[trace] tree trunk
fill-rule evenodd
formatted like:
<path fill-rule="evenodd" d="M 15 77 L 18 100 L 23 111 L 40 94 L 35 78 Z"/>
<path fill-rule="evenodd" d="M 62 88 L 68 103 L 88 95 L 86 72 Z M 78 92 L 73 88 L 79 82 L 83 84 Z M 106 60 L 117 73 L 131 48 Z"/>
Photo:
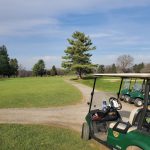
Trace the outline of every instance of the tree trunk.
<path fill-rule="evenodd" d="M 82 79 L 82 71 L 80 69 L 78 73 L 79 74 L 79 78 Z"/>

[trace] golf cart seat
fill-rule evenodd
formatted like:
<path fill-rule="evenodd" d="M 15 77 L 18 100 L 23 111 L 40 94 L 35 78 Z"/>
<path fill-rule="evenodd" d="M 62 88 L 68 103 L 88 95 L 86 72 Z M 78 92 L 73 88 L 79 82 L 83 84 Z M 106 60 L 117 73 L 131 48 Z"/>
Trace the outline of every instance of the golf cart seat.
<path fill-rule="evenodd" d="M 131 132 L 132 131 L 137 129 L 137 120 L 139 117 L 140 111 L 141 113 L 141 108 L 136 108 L 132 110 L 130 114 L 129 121 L 127 122 L 120 121 L 116 122 L 112 122 L 109 126 L 109 128 L 111 128 L 116 131 L 123 133 Z"/>

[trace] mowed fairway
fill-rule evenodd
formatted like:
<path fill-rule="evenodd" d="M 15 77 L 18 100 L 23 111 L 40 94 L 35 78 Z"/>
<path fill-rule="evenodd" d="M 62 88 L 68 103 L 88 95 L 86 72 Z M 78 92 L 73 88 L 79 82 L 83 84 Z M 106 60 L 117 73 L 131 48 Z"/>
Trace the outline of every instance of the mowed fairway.
<path fill-rule="evenodd" d="M 98 78 L 97 81 L 96 85 L 96 89 L 103 91 L 116 93 L 117 92 L 118 92 L 120 82 L 119 78 L 114 78 L 100 77 L 102 78 Z M 93 85 L 94 80 L 90 78 L 85 78 L 87 79 L 79 80 L 75 80 L 78 82 L 86 85 L 92 87 Z"/>
<path fill-rule="evenodd" d="M 65 82 L 62 77 L 35 77 L 33 78 L 16 78 L 4 79 L 0 79 L 0 108 L 11 108 L 32 107 L 42 107 L 61 106 L 68 105 L 77 103 L 78 102 L 82 99 L 82 96 L 79 90 L 74 87 L 68 83 Z"/>
<path fill-rule="evenodd" d="M 39 150 L 37 149 L 44 150 L 98 150 L 98 146 L 89 141 L 89 142 L 81 140 L 80 136 L 81 135 L 77 133 L 68 129 L 59 128 L 46 126 L 34 125 L 17 125 L 13 124 L 11 125 L 5 124 L 1 124 L 0 127 L 0 134 L 1 132 L 0 141 L 0 149 L 5 150 L 14 150 L 12 149 L 19 150 L 23 150 L 21 149 L 30 150 Z"/>

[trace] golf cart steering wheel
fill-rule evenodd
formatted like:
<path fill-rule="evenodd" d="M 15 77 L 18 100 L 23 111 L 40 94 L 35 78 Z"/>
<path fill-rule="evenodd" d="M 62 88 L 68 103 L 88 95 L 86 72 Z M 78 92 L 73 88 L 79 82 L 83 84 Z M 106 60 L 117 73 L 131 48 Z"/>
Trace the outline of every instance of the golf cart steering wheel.
<path fill-rule="evenodd" d="M 122 105 L 118 100 L 118 99 L 114 97 L 110 97 L 109 100 L 109 104 L 110 102 L 111 107 L 115 108 L 117 110 L 121 110 L 122 106 Z"/>

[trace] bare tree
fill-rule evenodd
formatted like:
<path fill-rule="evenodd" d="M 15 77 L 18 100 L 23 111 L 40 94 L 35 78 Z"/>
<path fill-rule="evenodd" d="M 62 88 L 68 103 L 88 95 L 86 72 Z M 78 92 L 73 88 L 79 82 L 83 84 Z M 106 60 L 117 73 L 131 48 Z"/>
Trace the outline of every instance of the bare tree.
<path fill-rule="evenodd" d="M 18 77 L 28 77 L 32 76 L 32 71 L 26 70 L 27 69 L 20 64 L 18 70 Z"/>
<path fill-rule="evenodd" d="M 117 60 L 117 64 L 121 72 L 127 73 L 125 72 L 130 72 L 130 68 L 133 64 L 134 58 L 132 56 L 128 55 L 122 55 L 118 57 Z"/>

